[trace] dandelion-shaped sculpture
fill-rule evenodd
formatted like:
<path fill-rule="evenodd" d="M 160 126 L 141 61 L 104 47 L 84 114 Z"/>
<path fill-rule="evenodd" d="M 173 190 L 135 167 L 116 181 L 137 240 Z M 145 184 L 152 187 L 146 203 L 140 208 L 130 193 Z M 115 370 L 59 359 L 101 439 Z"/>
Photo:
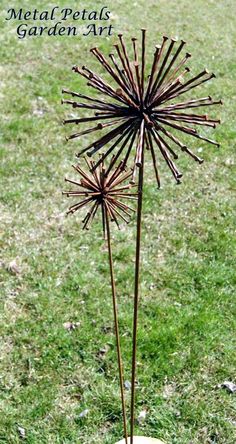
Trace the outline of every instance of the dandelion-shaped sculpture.
<path fill-rule="evenodd" d="M 117 84 L 118 88 L 113 87 L 84 65 L 81 70 L 78 66 L 73 66 L 74 71 L 87 79 L 88 85 L 112 99 L 110 102 L 63 89 L 63 93 L 82 99 L 86 103 L 81 103 L 74 100 L 62 100 L 63 103 L 71 104 L 75 108 L 95 110 L 95 115 L 90 117 L 75 118 L 64 120 L 65 124 L 78 124 L 87 122 L 104 121 L 89 129 L 72 135 L 67 139 L 73 139 L 89 133 L 113 126 L 105 135 L 99 138 L 80 152 L 78 157 L 86 152 L 90 156 L 98 152 L 110 142 L 112 142 L 111 146 L 106 149 L 105 157 L 119 147 L 112 161 L 111 166 L 115 163 L 119 156 L 126 151 L 124 162 L 126 163 L 137 135 L 135 159 L 135 165 L 141 166 L 144 146 L 150 149 L 158 185 L 161 186 L 156 161 L 155 144 L 178 183 L 182 175 L 178 170 L 171 158 L 177 159 L 178 155 L 169 144 L 171 141 L 198 162 L 202 164 L 203 160 L 193 153 L 189 148 L 170 132 L 171 128 L 214 145 L 219 146 L 217 142 L 200 135 L 192 126 L 197 125 L 215 128 L 220 121 L 216 119 L 211 119 L 205 114 L 201 115 L 182 110 L 191 109 L 220 104 L 221 100 L 215 101 L 209 96 L 184 102 L 172 103 L 174 99 L 215 77 L 205 69 L 197 75 L 184 82 L 184 78 L 191 70 L 187 67 L 181 70 L 192 54 L 186 53 L 178 63 L 178 58 L 185 44 L 182 40 L 174 54 L 172 54 L 177 42 L 172 38 L 166 49 L 168 37 L 163 36 L 162 44 L 156 47 L 150 74 L 145 86 L 145 30 L 142 30 L 141 64 L 139 62 L 136 41 L 133 37 L 134 60 L 130 60 L 121 34 L 119 35 L 120 45 L 114 45 L 119 58 L 119 63 L 113 53 L 109 54 L 112 66 L 97 47 L 90 50 Z M 95 166 L 101 162 L 100 159 Z"/>
<path fill-rule="evenodd" d="M 73 70 L 87 79 L 87 84 L 99 93 L 99 98 L 95 98 L 79 93 L 63 89 L 63 93 L 71 95 L 74 100 L 65 100 L 61 102 L 69 104 L 76 108 L 94 111 L 94 115 L 87 117 L 77 117 L 65 120 L 64 124 L 97 123 L 93 127 L 70 135 L 67 139 L 74 139 L 89 133 L 105 129 L 106 133 L 79 152 L 78 157 L 86 153 L 91 156 L 103 149 L 105 158 L 113 153 L 108 169 L 108 173 L 121 155 L 126 164 L 134 149 L 133 174 L 132 180 L 134 181 L 137 168 L 139 169 L 136 251 L 134 302 L 133 341 L 131 396 L 130 444 L 133 444 L 134 422 L 136 355 L 139 290 L 140 251 L 141 225 L 145 147 L 150 152 L 158 187 L 160 187 L 159 158 L 163 158 L 178 184 L 182 176 L 174 161 L 178 159 L 178 153 L 172 146 L 176 147 L 200 164 L 204 161 L 176 136 L 176 132 L 219 146 L 217 142 L 202 135 L 197 131 L 196 126 L 215 127 L 221 120 L 209 118 L 207 114 L 198 114 L 193 110 L 223 103 L 221 100 L 214 101 L 210 96 L 183 100 L 178 98 L 215 77 L 205 69 L 200 73 L 185 80 L 190 74 L 190 68 L 185 66 L 192 54 L 186 53 L 181 56 L 185 44 L 183 40 L 179 43 L 174 39 L 163 36 L 161 44 L 156 46 L 150 72 L 146 73 L 146 30 L 142 29 L 141 53 L 138 55 L 137 39 L 132 37 L 133 57 L 129 57 L 122 35 L 118 35 L 119 43 L 114 45 L 116 53 L 109 54 L 110 62 L 96 46 L 91 51 L 111 77 L 114 85 L 110 84 L 85 66 L 80 67 L 74 65 Z M 99 165 L 102 159 L 98 159 L 93 166 L 94 171 Z M 100 98 L 103 94 L 107 99 Z M 76 102 L 75 97 L 81 100 Z"/>
<path fill-rule="evenodd" d="M 98 170 L 93 170 L 94 162 L 86 159 L 88 168 L 88 172 L 83 169 L 78 165 L 73 166 L 76 172 L 81 178 L 79 182 L 71 179 L 65 178 L 66 181 L 76 186 L 76 189 L 62 192 L 69 197 L 80 198 L 80 201 L 71 206 L 66 214 L 72 214 L 84 207 L 90 207 L 82 222 L 84 230 L 89 228 L 98 210 L 101 209 L 102 219 L 102 223 L 104 236 L 107 240 L 111 281 L 113 305 L 114 325 L 115 329 L 117 352 L 119 373 L 122 407 L 125 442 L 127 444 L 128 442 L 127 425 L 125 405 L 124 388 L 123 367 L 121 355 L 116 292 L 112 254 L 110 227 L 110 221 L 114 221 L 118 227 L 120 220 L 128 223 L 132 214 L 135 210 L 131 207 L 123 202 L 124 199 L 137 200 L 137 194 L 128 192 L 133 185 L 124 183 L 132 176 L 132 171 L 124 171 L 125 167 L 123 162 L 120 162 L 119 166 L 106 175 L 103 159 Z"/>

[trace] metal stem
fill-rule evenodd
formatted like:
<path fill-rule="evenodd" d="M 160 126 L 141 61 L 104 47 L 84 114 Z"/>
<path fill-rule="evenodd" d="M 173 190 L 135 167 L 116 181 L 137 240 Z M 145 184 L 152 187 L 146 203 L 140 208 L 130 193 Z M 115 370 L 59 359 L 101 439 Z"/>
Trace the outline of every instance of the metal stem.
<path fill-rule="evenodd" d="M 110 233 L 109 217 L 106 206 L 105 209 L 106 226 L 107 236 L 107 241 L 109 257 L 110 272 L 112 293 L 113 305 L 114 322 L 116 339 L 117 352 L 118 366 L 119 370 L 120 388 L 122 405 L 123 419 L 123 425 L 125 437 L 125 444 L 128 444 L 127 424 L 126 413 L 125 402 L 124 389 L 124 385 L 123 368 L 121 356 L 120 338 L 119 334 L 118 315 L 117 306 L 116 289 L 115 285 L 114 272 L 112 254 L 111 240 Z"/>
<path fill-rule="evenodd" d="M 140 258 L 141 234 L 142 201 L 143 195 L 143 184 L 144 162 L 144 148 L 142 151 L 142 160 L 141 165 L 139 168 L 138 196 L 137 222 L 136 245 L 135 277 L 134 300 L 133 330 L 132 355 L 132 367 L 131 390 L 131 409 L 130 432 L 130 444 L 133 444 L 134 426 L 134 419 L 135 391 L 136 362 L 137 340 L 137 333 L 138 313 L 139 291 Z"/>

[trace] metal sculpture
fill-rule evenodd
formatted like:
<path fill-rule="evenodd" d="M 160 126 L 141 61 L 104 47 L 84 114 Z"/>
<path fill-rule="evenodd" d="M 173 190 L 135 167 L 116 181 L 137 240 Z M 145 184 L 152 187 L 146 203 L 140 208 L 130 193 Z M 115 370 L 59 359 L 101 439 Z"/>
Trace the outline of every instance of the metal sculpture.
<path fill-rule="evenodd" d="M 128 192 L 133 185 L 124 183 L 132 176 L 132 171 L 124 171 L 125 166 L 122 161 L 115 170 L 107 174 L 103 159 L 98 169 L 93 170 L 94 162 L 86 159 L 88 171 L 81 168 L 80 165 L 73 165 L 74 170 L 81 176 L 80 182 L 66 178 L 65 180 L 76 187 L 75 189 L 63 192 L 67 197 L 80 198 L 80 201 L 71 206 L 66 214 L 72 214 L 84 207 L 90 207 L 82 222 L 83 228 L 88 230 L 98 210 L 101 209 L 103 232 L 104 236 L 107 240 L 108 251 L 113 305 L 114 324 L 116 340 L 120 387 L 122 406 L 124 433 L 125 435 L 125 443 L 128 444 L 127 424 L 125 404 L 123 368 L 121 353 L 118 317 L 116 289 L 115 283 L 110 230 L 110 221 L 114 221 L 119 229 L 119 219 L 128 223 L 134 209 L 121 201 L 127 199 L 137 199 L 137 194 Z"/>
<path fill-rule="evenodd" d="M 120 44 L 115 44 L 116 57 L 113 52 L 109 54 L 110 62 L 97 47 L 91 49 L 92 53 L 111 77 L 116 86 L 109 84 L 86 66 L 74 66 L 73 70 L 88 80 L 87 85 L 99 92 L 99 98 L 95 98 L 79 93 L 63 89 L 63 93 L 72 96 L 73 100 L 63 100 L 62 103 L 70 104 L 74 108 L 95 111 L 92 116 L 67 119 L 63 124 L 79 124 L 96 122 L 96 126 L 70 135 L 68 139 L 75 139 L 86 134 L 106 129 L 107 132 L 78 153 L 78 157 L 86 154 L 91 156 L 102 151 L 104 155 L 91 165 L 91 170 L 95 171 L 107 156 L 113 154 L 105 175 L 109 173 L 122 155 L 123 165 L 127 164 L 134 149 L 133 171 L 131 183 L 135 183 L 135 176 L 138 168 L 138 198 L 134 298 L 132 368 L 131 393 L 130 444 L 134 442 L 134 415 L 137 337 L 139 291 L 140 259 L 142 208 L 145 154 L 145 147 L 150 153 L 158 188 L 161 184 L 157 156 L 164 159 L 177 183 L 181 182 L 182 173 L 178 169 L 174 162 L 179 156 L 172 145 L 189 155 L 192 159 L 201 164 L 204 160 L 198 156 L 172 132 L 174 131 L 185 134 L 219 147 L 217 142 L 198 133 L 195 126 L 215 128 L 221 120 L 209 118 L 207 114 L 196 114 L 193 109 L 222 104 L 221 100 L 214 100 L 209 96 L 198 98 L 176 101 L 181 96 L 215 77 L 205 69 L 198 74 L 186 80 L 191 68 L 184 66 L 191 56 L 190 52 L 180 56 L 186 42 L 182 40 L 179 45 L 175 39 L 163 36 L 161 44 L 156 46 L 150 72 L 145 74 L 146 64 L 146 30 L 142 28 L 141 53 L 139 57 L 136 37 L 132 38 L 133 54 L 132 60 L 129 56 L 122 34 L 118 34 Z M 106 100 L 102 99 L 101 95 L 106 96 Z"/>

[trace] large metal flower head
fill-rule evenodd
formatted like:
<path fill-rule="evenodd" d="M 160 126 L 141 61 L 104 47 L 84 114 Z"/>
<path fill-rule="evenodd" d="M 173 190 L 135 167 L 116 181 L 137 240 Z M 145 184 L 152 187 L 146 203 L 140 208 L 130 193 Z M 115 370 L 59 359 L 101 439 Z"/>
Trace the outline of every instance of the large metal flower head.
<path fill-rule="evenodd" d="M 128 205 L 122 202 L 125 199 L 137 199 L 137 193 L 131 193 L 127 192 L 135 185 L 129 183 L 125 184 L 132 175 L 132 171 L 125 171 L 123 160 L 114 170 L 109 169 L 105 170 L 103 158 L 98 169 L 94 169 L 94 162 L 87 159 L 85 159 L 89 168 L 88 172 L 77 165 L 72 166 L 81 178 L 77 181 L 66 178 L 66 181 L 76 186 L 76 189 L 62 192 L 69 197 L 79 197 L 80 201 L 71 206 L 66 214 L 73 214 L 86 205 L 89 209 L 83 221 L 83 229 L 89 229 L 90 226 L 99 208 L 101 208 L 104 237 L 106 232 L 106 215 L 110 221 L 114 221 L 120 229 L 119 222 L 121 220 L 128 223 L 132 214 L 135 210 Z"/>
<path fill-rule="evenodd" d="M 198 114 L 193 110 L 222 103 L 222 100 L 215 101 L 209 96 L 182 101 L 178 98 L 216 76 L 205 69 L 197 75 L 189 76 L 190 69 L 185 66 L 192 54 L 186 53 L 181 57 L 185 42 L 178 43 L 175 39 L 163 36 L 161 44 L 156 46 L 150 72 L 145 75 L 146 53 L 145 39 L 146 31 L 142 29 L 141 55 L 138 55 L 137 39 L 132 38 L 133 58 L 129 57 L 122 35 L 119 35 L 119 44 L 114 44 L 116 55 L 109 53 L 110 61 L 105 58 L 98 48 L 92 48 L 91 51 L 111 77 L 116 86 L 112 86 L 84 65 L 81 70 L 78 66 L 73 67 L 74 71 L 88 80 L 88 85 L 108 98 L 93 98 L 73 91 L 63 90 L 63 93 L 71 95 L 73 100 L 62 100 L 73 107 L 94 111 L 94 115 L 89 117 L 78 117 L 66 120 L 65 124 L 97 123 L 93 127 L 71 135 L 67 139 L 73 139 L 90 132 L 109 129 L 106 133 L 93 142 L 79 153 L 78 157 L 86 152 L 89 156 L 106 148 L 105 157 L 114 152 L 113 165 L 122 153 L 125 164 L 132 151 L 132 146 L 135 145 L 135 166 L 141 166 L 145 147 L 150 151 L 158 185 L 160 187 L 160 181 L 156 157 L 159 155 L 165 160 L 178 184 L 182 175 L 178 170 L 173 160 L 178 159 L 178 153 L 174 151 L 173 145 L 200 163 L 204 162 L 191 149 L 176 136 L 176 131 L 207 142 L 214 145 L 219 146 L 217 142 L 199 134 L 195 127 L 202 126 L 215 128 L 221 120 L 209 118 L 207 114 Z M 99 165 L 100 159 L 95 166 Z"/>

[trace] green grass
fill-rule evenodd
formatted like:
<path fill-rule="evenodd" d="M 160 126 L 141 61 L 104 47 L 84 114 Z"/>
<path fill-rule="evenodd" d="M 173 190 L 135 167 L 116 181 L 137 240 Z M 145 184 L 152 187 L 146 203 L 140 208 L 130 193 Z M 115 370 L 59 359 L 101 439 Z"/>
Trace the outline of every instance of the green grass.
<path fill-rule="evenodd" d="M 81 229 L 80 217 L 64 218 L 68 203 L 61 195 L 65 175 L 72 175 L 70 166 L 76 152 L 91 140 L 87 136 L 79 142 L 65 143 L 66 129 L 59 123 L 70 111 L 60 105 L 62 87 L 85 91 L 85 82 L 70 71 L 72 66 L 85 61 L 97 70 L 101 69 L 89 53 L 89 48 L 96 43 L 107 53 L 117 37 L 39 38 L 18 40 L 15 34 L 15 24 L 4 20 L 9 3 L 3 0 L 1 4 L 1 147 L 2 291 L 1 302 L 0 405 L 0 443 L 18 444 L 22 441 L 18 427 L 25 428 L 25 444 L 82 443 L 113 444 L 122 437 L 122 425 L 113 330 L 107 251 L 101 236 L 101 227 L 99 223 L 85 236 Z M 137 413 L 146 408 L 147 416 L 143 425 L 137 427 L 137 434 L 162 438 L 168 444 L 232 444 L 236 443 L 234 397 L 218 385 L 235 377 L 235 295 L 234 254 L 235 250 L 233 190 L 235 186 L 234 130 L 236 80 L 233 42 L 236 38 L 236 24 L 233 1 L 138 1 L 133 5 L 121 0 L 110 6 L 116 33 L 122 31 L 128 38 L 138 34 L 141 27 L 148 28 L 149 64 L 155 43 L 159 42 L 163 33 L 185 39 L 193 56 L 190 65 L 194 73 L 207 66 L 216 73 L 217 79 L 197 92 L 199 98 L 205 93 L 224 100 L 225 106 L 212 113 L 221 113 L 222 123 L 215 136 L 221 144 L 220 149 L 192 140 L 190 145 L 206 159 L 201 167 L 182 156 L 178 164 L 184 173 L 183 184 L 177 188 L 164 164 L 161 169 L 163 188 L 157 192 L 149 158 L 147 164 L 143 224 L 141 300 L 139 319 Z M 133 274 L 134 270 L 135 220 L 129 226 L 113 232 L 113 242 L 119 304 L 119 310 L 126 381 L 130 379 Z M 81 322 L 80 327 L 69 333 L 62 325 L 68 321 Z M 35 1 L 33 8 L 49 8 L 52 3 Z M 9 264 L 15 260 L 20 272 L 16 274 L 9 271 Z M 110 348 L 102 360 L 97 352 L 106 345 Z M 98 0 L 95 5 L 90 0 L 85 7 L 98 8 L 104 4 Z M 79 413 L 89 408 L 88 416 L 81 418 Z M 67 2 L 59 1 L 60 6 L 68 6 Z M 14 6 L 22 7 L 21 2 L 15 1 Z M 131 394 L 127 391 L 127 403 Z"/>

